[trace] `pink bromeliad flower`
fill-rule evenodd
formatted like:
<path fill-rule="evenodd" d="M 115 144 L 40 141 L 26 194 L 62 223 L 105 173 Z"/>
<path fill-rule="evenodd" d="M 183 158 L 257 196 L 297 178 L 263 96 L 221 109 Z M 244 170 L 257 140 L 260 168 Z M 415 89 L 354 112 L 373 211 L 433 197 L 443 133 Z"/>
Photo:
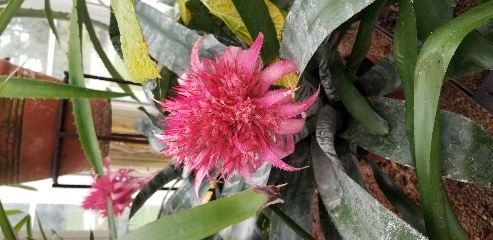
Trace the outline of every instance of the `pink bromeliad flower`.
<path fill-rule="evenodd" d="M 201 182 L 206 177 L 210 178 L 209 171 L 217 166 L 223 179 L 227 181 L 234 170 L 252 183 L 250 174 L 258 169 L 264 161 L 286 171 L 293 171 L 303 169 L 291 166 L 280 159 L 294 152 L 294 143 L 293 134 L 302 130 L 305 122 L 304 113 L 317 98 L 319 91 L 303 101 L 295 103 L 290 95 L 297 89 L 281 89 L 269 91 L 269 87 L 277 80 L 287 74 L 297 71 L 297 67 L 293 61 L 280 61 L 262 70 L 262 64 L 259 55 L 263 40 L 261 32 L 248 51 L 237 47 L 227 47 L 221 58 L 216 55 L 216 60 L 204 59 L 201 63 L 199 55 L 200 38 L 193 46 L 191 56 L 191 70 L 182 75 L 178 80 L 179 86 L 176 87 L 176 97 L 162 103 L 163 109 L 171 113 L 162 123 L 167 127 L 160 139 L 168 144 L 164 151 L 178 161 L 177 165 L 185 165 L 195 172 L 195 189 L 197 193 Z"/>
<path fill-rule="evenodd" d="M 110 162 L 108 158 L 104 158 L 103 164 L 106 169 L 106 173 L 103 177 L 98 177 L 93 174 L 92 175 L 94 181 L 91 186 L 92 191 L 84 200 L 82 206 L 83 209 L 96 211 L 101 213 L 103 217 L 107 217 L 108 213 L 107 196 L 112 200 L 113 209 L 115 216 L 122 214 L 125 208 L 131 204 L 133 200 L 132 195 L 139 190 L 156 175 L 154 174 L 147 177 L 133 177 L 128 175 L 135 170 L 128 168 L 122 168 L 115 172 L 111 171 L 109 167 Z"/>

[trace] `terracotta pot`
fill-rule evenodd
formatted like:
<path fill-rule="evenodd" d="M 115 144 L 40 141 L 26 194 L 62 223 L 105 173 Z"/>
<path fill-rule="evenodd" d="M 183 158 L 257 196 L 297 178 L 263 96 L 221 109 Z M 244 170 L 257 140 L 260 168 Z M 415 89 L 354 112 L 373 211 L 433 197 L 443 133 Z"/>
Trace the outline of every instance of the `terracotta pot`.
<path fill-rule="evenodd" d="M 57 137 L 57 126 L 61 100 L 15 99 L 0 98 L 0 185 L 27 182 L 52 177 L 53 171 L 52 167 L 55 154 L 55 144 Z M 59 175 L 89 170 L 90 166 L 78 139 L 65 137 L 61 139 L 59 168 Z M 109 100 L 90 100 L 97 136 L 109 136 L 111 132 L 111 108 Z M 70 101 L 67 101 L 63 131 L 69 133 L 76 133 L 76 128 Z M 15 75 L 20 76 L 34 78 L 46 81 L 61 81 L 51 77 L 22 68 Z M 7 75 L 18 67 L 11 64 L 6 60 L 0 60 L 0 75 Z M 99 141 L 102 156 L 107 156 L 109 149 L 109 141 Z"/>

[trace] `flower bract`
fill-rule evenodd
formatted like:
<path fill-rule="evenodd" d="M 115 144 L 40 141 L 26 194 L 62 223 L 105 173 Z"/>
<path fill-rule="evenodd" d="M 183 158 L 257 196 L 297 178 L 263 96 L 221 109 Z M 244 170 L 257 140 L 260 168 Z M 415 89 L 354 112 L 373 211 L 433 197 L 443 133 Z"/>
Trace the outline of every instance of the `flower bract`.
<path fill-rule="evenodd" d="M 179 85 L 175 88 L 176 96 L 162 103 L 163 110 L 171 112 L 162 123 L 167 127 L 160 139 L 168 144 L 164 151 L 175 159 L 178 165 L 188 166 L 195 174 L 195 185 L 196 191 L 205 177 L 210 177 L 209 173 L 211 169 L 218 169 L 223 179 L 227 180 L 236 169 L 241 176 L 251 181 L 250 174 L 258 169 L 262 162 L 266 161 L 274 166 L 287 171 L 301 170 L 280 160 L 294 151 L 294 134 L 302 130 L 305 122 L 304 113 L 315 101 L 319 91 L 301 102 L 293 102 L 292 93 L 297 89 L 286 89 L 268 90 L 274 82 L 285 75 L 297 71 L 297 67 L 293 61 L 280 61 L 263 69 L 259 56 L 264 36 L 260 33 L 250 49 L 246 50 L 236 47 L 227 47 L 221 58 L 216 54 L 215 60 L 209 59 L 199 60 L 200 38 L 193 46 L 191 56 L 191 69 L 182 75 L 178 80 Z"/>
<path fill-rule="evenodd" d="M 115 216 L 122 214 L 126 207 L 128 207 L 133 201 L 132 195 L 139 190 L 149 181 L 150 181 L 155 174 L 147 177 L 135 177 L 128 175 L 135 170 L 128 168 L 122 168 L 114 172 L 110 170 L 109 164 L 110 162 L 108 158 L 106 158 L 102 161 L 106 170 L 106 174 L 103 176 L 93 176 L 94 181 L 91 186 L 91 191 L 89 195 L 85 197 L 82 207 L 87 210 L 92 210 L 101 213 L 103 217 L 107 217 L 108 213 L 108 206 L 107 202 L 108 198 L 111 199 Z"/>

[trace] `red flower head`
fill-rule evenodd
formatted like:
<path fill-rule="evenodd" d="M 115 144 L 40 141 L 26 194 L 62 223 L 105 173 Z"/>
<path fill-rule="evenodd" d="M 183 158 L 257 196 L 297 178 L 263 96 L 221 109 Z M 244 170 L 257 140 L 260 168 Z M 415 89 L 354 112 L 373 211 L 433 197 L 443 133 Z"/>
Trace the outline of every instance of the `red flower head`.
<path fill-rule="evenodd" d="M 263 40 L 261 32 L 248 51 L 237 47 L 227 47 L 221 58 L 216 55 L 216 60 L 204 59 L 201 63 L 199 55 L 200 38 L 193 46 L 191 56 L 191 70 L 181 76 L 178 80 L 179 86 L 175 88 L 177 96 L 162 103 L 163 109 L 171 113 L 162 123 L 167 127 L 160 139 L 168 144 L 164 151 L 177 160 L 177 164 L 185 165 L 195 172 L 195 188 L 197 193 L 201 182 L 205 177 L 209 177 L 209 171 L 217 166 L 226 182 L 234 170 L 251 182 L 250 174 L 258 169 L 262 162 L 266 161 L 282 170 L 293 171 L 302 169 L 287 164 L 280 159 L 294 152 L 294 143 L 293 134 L 302 130 L 305 122 L 304 113 L 317 98 L 319 91 L 302 102 L 295 103 L 291 96 L 296 89 L 283 89 L 268 91 L 269 87 L 277 80 L 287 74 L 297 71 L 297 67 L 293 61 L 280 61 L 262 70 L 262 65 L 259 55 Z"/>
<path fill-rule="evenodd" d="M 98 177 L 92 174 L 94 182 L 91 186 L 92 192 L 83 200 L 82 208 L 95 211 L 101 213 L 103 217 L 107 217 L 108 213 L 107 196 L 112 200 L 113 209 L 115 216 L 122 214 L 125 208 L 131 204 L 133 200 L 132 195 L 139 190 L 149 181 L 153 178 L 155 174 L 142 178 L 129 176 L 129 174 L 135 170 L 128 168 L 122 168 L 115 172 L 111 171 L 109 167 L 110 162 L 108 158 L 104 158 L 103 164 L 106 169 L 106 173 L 103 177 Z"/>

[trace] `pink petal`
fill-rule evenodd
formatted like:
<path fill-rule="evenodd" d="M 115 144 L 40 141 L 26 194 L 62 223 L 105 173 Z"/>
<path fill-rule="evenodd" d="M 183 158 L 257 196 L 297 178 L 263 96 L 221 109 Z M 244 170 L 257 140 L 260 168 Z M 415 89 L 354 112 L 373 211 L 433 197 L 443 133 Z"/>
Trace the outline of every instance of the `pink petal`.
<path fill-rule="evenodd" d="M 197 197 L 200 199 L 199 194 L 200 187 L 203 180 L 208 173 L 208 168 L 204 166 L 205 167 L 202 167 L 197 170 L 195 175 L 194 186 Z"/>
<path fill-rule="evenodd" d="M 230 68 L 230 70 L 236 69 L 237 67 L 237 59 L 243 51 L 241 48 L 237 47 L 227 47 L 224 52 L 222 58 L 224 64 Z M 240 64 L 238 60 L 238 62 L 238 67 Z"/>
<path fill-rule="evenodd" d="M 253 100 L 253 103 L 264 108 L 268 107 L 272 105 L 281 101 L 285 102 L 286 101 L 286 97 L 290 97 L 288 98 L 291 99 L 291 94 L 297 90 L 295 89 L 277 89 L 279 90 L 268 91 L 269 94 L 265 94 L 263 97 L 259 98 Z"/>
<path fill-rule="evenodd" d="M 238 169 L 238 173 L 245 178 L 248 182 L 256 184 L 252 181 L 254 180 L 251 178 L 251 174 L 250 170 L 247 166 L 243 166 L 245 167 L 242 167 Z"/>
<path fill-rule="evenodd" d="M 294 151 L 294 139 L 292 135 L 291 134 L 287 135 L 282 135 L 278 134 L 275 136 L 276 142 L 272 141 L 274 140 L 269 139 L 267 144 L 275 155 L 281 159 L 293 153 Z"/>
<path fill-rule="evenodd" d="M 298 102 L 291 104 L 287 104 L 278 106 L 277 109 L 279 110 L 279 114 L 285 117 L 290 118 L 302 113 L 308 109 L 316 100 L 320 91 L 320 87 L 314 94 L 303 101 L 302 102 Z"/>
<path fill-rule="evenodd" d="M 264 94 L 273 83 L 282 77 L 290 73 L 295 72 L 298 70 L 298 69 L 295 63 L 291 61 L 287 60 L 285 61 L 281 61 L 271 65 L 265 68 L 262 72 L 259 77 L 260 85 L 257 94 L 262 95 Z"/>
<path fill-rule="evenodd" d="M 294 99 L 293 101 L 292 95 L 287 95 L 289 96 L 286 96 L 277 102 L 275 103 L 280 105 L 283 104 L 294 103 Z M 269 96 L 275 94 L 276 94 L 277 91 L 283 90 L 284 89 L 280 89 L 276 90 L 269 91 L 263 96 Z"/>
<path fill-rule="evenodd" d="M 305 119 L 297 119 L 291 118 L 293 119 L 285 119 L 280 123 L 278 125 L 279 129 L 277 129 L 276 133 L 281 134 L 294 134 L 299 132 L 303 129 L 305 121 Z"/>
<path fill-rule="evenodd" d="M 242 62 L 242 70 L 243 74 L 248 75 L 246 76 L 251 75 L 258 66 L 260 50 L 263 42 L 263 34 L 259 33 L 256 39 L 248 51 L 243 57 Z"/>
<path fill-rule="evenodd" d="M 198 38 L 196 42 L 194 44 L 191 51 L 191 58 L 190 56 L 192 70 L 193 72 L 197 72 L 203 69 L 199 58 L 199 49 L 202 39 L 203 38 Z"/>
<path fill-rule="evenodd" d="M 299 168 L 298 168 L 291 166 L 284 162 L 277 156 L 272 151 L 263 140 L 262 143 L 259 154 L 261 158 L 268 162 L 274 166 L 287 171 L 295 171 L 300 170 L 307 167 Z"/>

